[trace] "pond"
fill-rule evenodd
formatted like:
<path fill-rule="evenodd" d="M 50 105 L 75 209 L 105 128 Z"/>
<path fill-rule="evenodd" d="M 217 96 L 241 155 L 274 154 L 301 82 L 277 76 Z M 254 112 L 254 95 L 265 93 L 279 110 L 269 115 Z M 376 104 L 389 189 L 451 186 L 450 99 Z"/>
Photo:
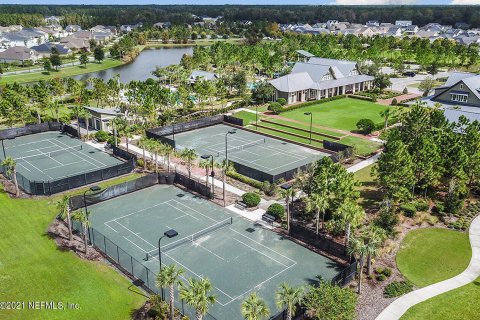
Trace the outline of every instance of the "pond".
<path fill-rule="evenodd" d="M 107 81 L 118 73 L 120 76 L 120 81 L 123 83 L 127 83 L 133 80 L 144 81 L 149 78 L 156 78 L 151 74 L 158 67 L 162 67 L 180 63 L 181 58 L 185 54 L 193 54 L 193 47 L 174 47 L 168 48 L 145 48 L 133 62 L 110 69 L 74 76 L 73 78 L 77 80 L 86 80 L 93 77 L 100 78 Z"/>

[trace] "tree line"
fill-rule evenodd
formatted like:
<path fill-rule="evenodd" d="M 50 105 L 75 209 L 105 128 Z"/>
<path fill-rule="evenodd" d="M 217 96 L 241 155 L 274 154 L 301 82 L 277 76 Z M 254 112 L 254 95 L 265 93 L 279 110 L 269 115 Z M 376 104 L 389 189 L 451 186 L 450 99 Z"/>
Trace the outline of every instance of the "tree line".
<path fill-rule="evenodd" d="M 181 5 L 105 6 L 90 5 L 86 6 L 66 5 L 1 5 L 0 26 L 5 23 L 18 24 L 26 19 L 23 15 L 47 16 L 51 15 L 64 16 L 63 24 L 79 24 L 85 27 L 92 27 L 97 24 L 112 25 L 133 24 L 137 22 L 142 22 L 149 25 L 162 21 L 169 21 L 175 24 L 190 23 L 194 21 L 192 15 L 223 16 L 225 21 L 238 21 L 242 20 L 265 21 L 284 23 L 305 23 L 324 22 L 331 19 L 363 24 L 370 20 L 378 20 L 382 22 L 393 22 L 397 20 L 412 20 L 414 24 L 423 25 L 432 22 L 449 25 L 453 25 L 458 22 L 465 22 L 474 27 L 480 27 L 480 8 L 476 6 L 396 6 L 394 10 L 389 6 L 309 6 L 295 5 L 278 6 L 247 5 L 209 6 L 201 5 L 191 6 Z M 19 14 L 13 18 L 11 14 Z"/>

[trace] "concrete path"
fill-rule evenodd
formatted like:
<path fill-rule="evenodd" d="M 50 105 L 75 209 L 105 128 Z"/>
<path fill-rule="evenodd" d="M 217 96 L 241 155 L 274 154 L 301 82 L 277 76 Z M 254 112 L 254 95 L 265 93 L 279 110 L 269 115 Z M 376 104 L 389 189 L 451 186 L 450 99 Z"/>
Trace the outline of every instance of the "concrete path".
<path fill-rule="evenodd" d="M 356 172 L 378 161 L 381 152 L 380 152 L 371 157 L 356 164 L 348 168 L 347 167 L 347 172 Z"/>
<path fill-rule="evenodd" d="M 388 306 L 375 320 L 393 320 L 398 319 L 411 307 L 426 300 L 441 294 L 458 288 L 476 280 L 480 275 L 480 216 L 477 216 L 472 222 L 470 226 L 469 233 L 470 242 L 472 249 L 472 257 L 469 265 L 465 271 L 454 277 L 411 292 L 397 299 Z M 451 303 L 455 303 L 453 300 Z"/>
<path fill-rule="evenodd" d="M 406 100 L 407 100 L 419 97 L 420 99 L 421 95 L 417 93 L 411 93 L 409 94 L 404 94 L 393 98 L 385 99 L 378 99 L 377 102 L 379 104 L 387 106 L 391 105 L 392 102 L 395 98 L 399 104 L 400 103 Z"/>

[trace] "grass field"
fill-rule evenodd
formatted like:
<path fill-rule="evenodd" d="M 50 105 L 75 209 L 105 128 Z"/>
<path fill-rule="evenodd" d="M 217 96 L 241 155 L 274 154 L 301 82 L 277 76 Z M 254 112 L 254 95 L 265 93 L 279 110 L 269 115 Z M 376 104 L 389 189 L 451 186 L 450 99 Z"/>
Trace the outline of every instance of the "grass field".
<path fill-rule="evenodd" d="M 398 252 L 396 258 L 397 265 L 399 269 L 404 276 L 418 287 L 423 287 L 450 278 L 459 274 L 465 270 L 469 263 L 471 256 L 471 249 L 467 234 L 446 229 L 434 228 L 427 228 L 414 230 L 409 232 L 404 239 Z"/>
<path fill-rule="evenodd" d="M 374 103 L 373 102 L 356 99 L 345 98 L 325 103 L 314 104 L 306 107 L 282 113 L 280 116 L 308 123 L 310 120 L 309 116 L 304 115 L 304 112 L 313 112 L 313 124 L 349 131 L 357 129 L 356 124 L 359 120 L 364 118 L 371 119 L 374 123 L 378 123 L 384 121 L 383 117 L 379 116 L 381 112 L 388 108 Z"/>
<path fill-rule="evenodd" d="M 480 278 L 477 278 L 477 280 L 464 286 L 430 299 L 414 306 L 407 311 L 401 319 L 404 320 L 428 319 L 445 320 L 455 320 L 478 319 L 480 312 L 480 305 L 478 302 L 480 299 Z"/>
<path fill-rule="evenodd" d="M 309 125 L 305 125 L 277 119 L 267 117 L 266 115 L 261 117 L 280 125 L 278 125 L 260 121 L 260 116 L 258 124 L 269 128 L 258 128 L 258 131 L 261 132 L 288 139 L 301 143 L 310 144 L 309 133 L 298 129 L 309 130 Z M 344 134 L 334 131 L 318 128 L 314 128 L 312 131 L 336 137 L 344 137 L 340 140 L 337 140 L 324 136 L 314 134 L 313 138 L 321 140 L 337 141 L 344 144 L 356 147 L 356 152 L 361 155 L 367 155 L 377 150 L 381 146 L 380 143 L 363 139 L 353 136 L 345 136 Z M 250 129 L 255 129 L 255 114 L 247 111 L 241 111 L 234 114 L 235 117 L 243 119 L 245 125 L 250 124 Z M 268 129 L 277 129 L 303 136 L 304 137 L 299 137 L 293 136 L 287 133 L 283 133 Z M 321 147 L 324 145 L 318 142 L 312 141 L 312 146 Z M 281 125 L 282 124 L 289 125 L 299 129 L 288 128 Z"/>
<path fill-rule="evenodd" d="M 12 75 L 8 75 L 0 77 L 0 84 L 14 83 L 15 82 L 20 83 L 24 83 L 33 82 L 41 80 L 47 80 L 59 77 L 60 78 L 72 76 L 87 73 L 94 72 L 111 68 L 119 66 L 125 63 L 119 60 L 107 59 L 99 63 L 91 63 L 87 64 L 87 68 L 83 68 L 83 66 L 77 66 L 65 67 L 61 68 L 58 72 L 54 70 L 47 75 L 40 72 L 33 72 L 29 73 Z"/>
<path fill-rule="evenodd" d="M 0 189 L 0 206 L 2 213 L 0 248 L 0 280 L 2 288 L 0 292 L 0 301 L 59 301 L 79 304 L 79 310 L 1 310 L 0 318 L 7 319 L 131 319 L 130 312 L 140 306 L 146 300 L 143 296 L 128 290 L 130 282 L 117 271 L 104 263 L 83 261 L 73 253 L 61 251 L 45 232 L 57 214 L 55 204 L 59 197 L 30 199 L 12 199 Z M 137 177 L 136 174 L 101 183 L 103 187 Z M 80 194 L 84 190 L 77 190 L 72 194 Z"/>
<path fill-rule="evenodd" d="M 360 197 L 358 201 L 360 205 L 361 205 L 365 208 L 370 207 L 375 204 L 382 200 L 382 195 L 374 181 L 374 177 L 371 173 L 372 169 L 376 165 L 372 164 L 354 173 L 355 179 L 361 184 L 357 189 L 360 193 Z"/>

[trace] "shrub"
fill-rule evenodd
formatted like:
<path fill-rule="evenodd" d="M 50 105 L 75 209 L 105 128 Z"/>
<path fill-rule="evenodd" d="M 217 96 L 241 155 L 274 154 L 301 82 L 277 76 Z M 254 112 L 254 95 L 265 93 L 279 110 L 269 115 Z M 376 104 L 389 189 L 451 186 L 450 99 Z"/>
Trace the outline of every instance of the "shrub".
<path fill-rule="evenodd" d="M 274 114 L 278 114 L 281 113 L 282 109 L 282 105 L 278 102 L 271 102 L 270 104 L 269 102 L 268 110 L 274 113 Z"/>
<path fill-rule="evenodd" d="M 393 98 L 391 104 L 393 106 L 399 105 L 398 104 L 398 102 L 396 98 Z"/>
<path fill-rule="evenodd" d="M 261 200 L 259 195 L 255 193 L 248 192 L 244 194 L 243 193 L 242 200 L 249 208 L 254 207 L 255 207 L 260 203 L 260 199 Z"/>
<path fill-rule="evenodd" d="M 304 297 L 302 304 L 311 319 L 333 320 L 344 319 L 342 320 L 355 319 L 355 310 L 357 302 L 357 295 L 352 290 L 331 284 L 330 282 L 320 281 L 319 286 L 310 286 Z"/>
<path fill-rule="evenodd" d="M 277 101 L 281 106 L 285 106 L 287 104 L 287 100 L 284 98 L 281 98 L 277 99 Z"/>
<path fill-rule="evenodd" d="M 234 171 L 229 171 L 231 170 L 227 171 L 227 176 L 228 176 L 237 180 L 244 183 L 259 189 L 261 189 L 263 185 L 262 182 L 255 180 L 240 174 Z"/>
<path fill-rule="evenodd" d="M 400 296 L 405 294 L 413 290 L 413 286 L 410 282 L 406 281 L 393 281 L 393 282 L 387 285 L 384 290 L 384 296 L 388 298 L 391 298 Z"/>
<path fill-rule="evenodd" d="M 142 167 L 143 169 L 144 163 L 144 159 L 140 158 L 138 158 L 136 162 L 138 167 Z"/>
<path fill-rule="evenodd" d="M 396 226 L 399 222 L 399 220 L 398 216 L 394 212 L 386 210 L 381 210 L 378 216 L 374 221 L 374 224 L 379 227 L 383 228 L 389 236 L 390 236 L 394 235 Z"/>
<path fill-rule="evenodd" d="M 432 209 L 433 212 L 437 214 L 440 214 L 445 212 L 445 207 L 443 203 L 441 202 L 436 202 L 434 207 Z"/>
<path fill-rule="evenodd" d="M 112 146 L 116 145 L 115 144 L 115 140 L 114 136 L 109 136 L 107 140 L 107 143 Z M 117 144 L 121 143 L 120 142 L 120 138 L 117 137 Z"/>
<path fill-rule="evenodd" d="M 268 181 L 264 181 L 260 189 L 267 195 L 270 196 L 274 196 L 276 193 L 278 189 L 278 187 L 275 183 L 271 183 Z"/>
<path fill-rule="evenodd" d="M 285 209 L 281 204 L 277 203 L 272 203 L 267 209 L 266 213 L 275 217 L 277 221 L 279 221 L 283 219 L 285 213 Z"/>
<path fill-rule="evenodd" d="M 346 96 L 344 95 L 338 95 L 340 96 L 329 97 L 331 98 L 326 98 L 319 100 L 315 100 L 299 104 L 284 107 L 281 112 L 284 112 L 298 109 L 309 106 L 314 105 L 325 103 L 341 99 L 346 98 Z"/>
<path fill-rule="evenodd" d="M 109 138 L 109 134 L 107 132 L 100 130 L 95 133 L 95 137 L 98 142 L 104 142 L 108 140 Z"/>
<path fill-rule="evenodd" d="M 415 203 L 415 208 L 416 206 L 417 211 L 428 211 L 429 207 L 429 203 L 425 201 L 419 201 Z"/>
<path fill-rule="evenodd" d="M 357 123 L 356 125 L 357 129 L 361 130 L 363 134 L 370 134 L 375 128 L 375 123 L 370 119 L 360 119 Z"/>
<path fill-rule="evenodd" d="M 383 270 L 382 274 L 386 276 L 386 277 L 390 277 L 392 273 L 392 270 L 390 268 L 386 267 Z"/>
<path fill-rule="evenodd" d="M 380 274 L 376 276 L 376 280 L 378 281 L 382 281 L 386 280 L 386 276 L 384 274 Z"/>
<path fill-rule="evenodd" d="M 415 215 L 417 211 L 417 210 L 414 204 L 410 203 L 405 204 L 401 205 L 400 209 L 401 209 L 406 217 L 413 218 Z"/>
<path fill-rule="evenodd" d="M 380 267 L 378 268 L 376 268 L 375 271 L 376 274 L 383 274 L 384 268 Z"/>

